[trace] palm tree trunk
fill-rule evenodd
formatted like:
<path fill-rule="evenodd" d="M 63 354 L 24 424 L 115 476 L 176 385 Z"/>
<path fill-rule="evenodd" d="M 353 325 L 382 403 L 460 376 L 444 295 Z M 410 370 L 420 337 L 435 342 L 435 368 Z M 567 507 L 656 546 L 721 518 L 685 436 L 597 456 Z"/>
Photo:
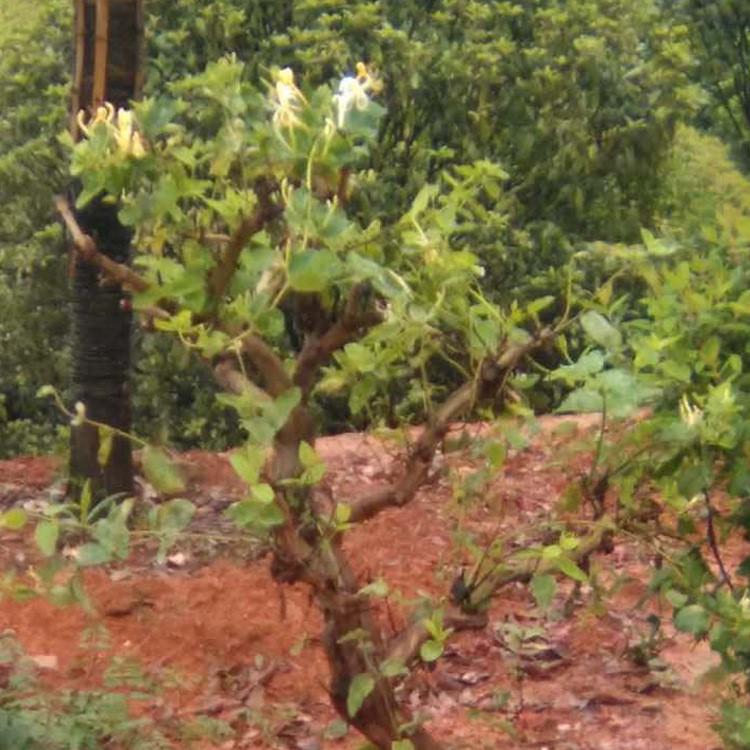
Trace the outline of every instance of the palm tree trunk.
<path fill-rule="evenodd" d="M 73 398 L 85 405 L 88 419 L 128 432 L 131 426 L 130 388 L 129 381 L 132 317 L 129 298 L 118 285 L 101 284 L 97 269 L 85 261 L 76 264 L 73 292 Z M 118 435 L 114 436 L 108 456 L 100 455 L 99 429 L 87 423 L 72 429 L 70 471 L 72 483 L 79 485 L 86 480 L 91 480 L 94 497 L 133 492 L 132 448 L 130 441 Z M 101 252 L 119 263 L 127 262 L 132 234 L 117 221 L 117 207 L 95 200 L 75 215 L 82 230 L 94 238 Z"/>
<path fill-rule="evenodd" d="M 83 259 L 76 262 L 73 292 L 73 397 L 84 404 L 89 419 L 126 432 L 131 428 L 131 413 L 129 378 L 132 319 L 129 299 L 119 286 L 101 284 L 97 270 Z M 128 107 L 131 100 L 139 96 L 143 82 L 144 58 L 143 29 L 143 0 L 75 0 L 75 61 L 71 113 L 71 128 L 74 138 L 78 136 L 75 116 L 80 109 L 92 111 L 106 100 L 117 107 Z M 72 489 L 89 479 L 95 498 L 133 490 L 132 448 L 129 440 L 115 435 L 108 456 L 100 450 L 100 430 L 89 423 L 73 428 L 71 436 L 70 476 Z M 95 240 L 100 251 L 118 262 L 128 262 L 132 235 L 117 219 L 118 207 L 96 199 L 75 215 L 82 230 Z"/>

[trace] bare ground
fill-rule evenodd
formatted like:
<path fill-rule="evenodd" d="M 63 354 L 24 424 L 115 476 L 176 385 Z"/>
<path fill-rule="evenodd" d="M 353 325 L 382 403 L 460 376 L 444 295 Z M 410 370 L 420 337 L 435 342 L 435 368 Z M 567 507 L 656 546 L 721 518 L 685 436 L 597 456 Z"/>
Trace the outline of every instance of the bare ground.
<path fill-rule="evenodd" d="M 133 708 L 158 720 L 204 715 L 225 720 L 235 729 L 234 737 L 203 748 L 272 748 L 352 750 L 363 742 L 351 733 L 332 740 L 334 714 L 326 690 L 327 668 L 320 644 L 321 620 L 303 587 L 278 588 L 256 543 L 225 541 L 221 511 L 243 492 L 224 455 L 192 452 L 180 457 L 190 485 L 189 496 L 199 507 L 195 526 L 201 535 L 181 541 L 172 565 L 157 567 L 142 549 L 125 565 L 87 573 L 87 585 L 98 611 L 94 617 L 74 608 L 56 608 L 44 600 L 0 601 L 0 630 L 12 630 L 27 652 L 43 664 L 47 684 L 73 689 L 99 687 L 104 669 L 114 655 L 133 657 L 164 684 L 162 697 Z M 404 698 L 450 750 L 531 748 L 565 750 L 717 750 L 722 746 L 711 729 L 720 696 L 703 676 L 714 663 L 707 649 L 669 631 L 650 665 L 640 665 L 636 656 L 648 644 L 649 614 L 659 614 L 658 602 L 637 607 L 650 575 L 649 551 L 632 544 L 618 544 L 613 553 L 598 559 L 603 583 L 621 583 L 603 608 L 592 591 L 572 592 L 572 584 L 563 584 L 548 618 L 541 615 L 525 586 L 508 587 L 494 603 L 486 631 L 458 633 L 435 669 L 422 668 L 404 686 Z M 537 519 L 547 517 L 576 467 L 557 459 L 562 440 L 553 433 L 559 421 L 547 420 L 529 447 L 511 454 L 499 476 L 476 497 L 458 503 L 450 478 L 472 471 L 471 460 L 456 461 L 408 507 L 388 512 L 350 533 L 346 546 L 364 581 L 385 577 L 392 591 L 380 614 L 388 629 L 397 630 L 404 622 L 402 602 L 424 596 L 443 597 L 464 560 L 453 544 L 457 530 L 471 530 L 483 544 L 498 535 L 520 534 Z M 317 448 L 330 467 L 325 481 L 333 491 L 358 491 L 386 480 L 392 467 L 391 452 L 372 439 L 353 434 L 319 440 Z M 19 459 L 0 463 L 0 505 L 4 508 L 46 498 L 56 473 L 53 459 Z M 25 571 L 35 560 L 28 538 L 3 532 L 3 563 Z M 83 631 L 98 634 L 96 645 L 80 646 Z"/>

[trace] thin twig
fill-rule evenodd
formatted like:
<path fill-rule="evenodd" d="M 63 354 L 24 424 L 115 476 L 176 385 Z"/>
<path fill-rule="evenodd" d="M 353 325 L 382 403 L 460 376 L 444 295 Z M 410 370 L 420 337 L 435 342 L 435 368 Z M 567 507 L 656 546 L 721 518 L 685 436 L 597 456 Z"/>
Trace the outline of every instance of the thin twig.
<path fill-rule="evenodd" d="M 707 542 L 719 569 L 722 582 L 727 585 L 730 591 L 734 592 L 734 586 L 724 564 L 719 548 L 716 535 L 714 521 L 714 517 L 719 515 L 717 511 L 712 504 L 708 489 L 703 494 L 707 509 L 707 515 L 706 534 Z"/>

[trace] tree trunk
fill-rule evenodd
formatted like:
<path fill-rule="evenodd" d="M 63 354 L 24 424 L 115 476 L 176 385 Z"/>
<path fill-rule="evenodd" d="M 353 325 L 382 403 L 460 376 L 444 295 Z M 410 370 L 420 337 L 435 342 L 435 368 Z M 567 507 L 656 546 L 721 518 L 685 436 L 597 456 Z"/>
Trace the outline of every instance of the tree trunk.
<path fill-rule="evenodd" d="M 74 338 L 73 343 L 73 397 L 85 405 L 87 418 L 124 431 L 131 430 L 131 417 L 129 377 L 132 319 L 129 300 L 118 285 L 101 285 L 97 270 L 83 259 L 76 263 L 73 291 Z M 82 109 L 91 112 L 106 100 L 116 107 L 128 107 L 131 100 L 138 97 L 142 88 L 144 64 L 143 28 L 143 0 L 75 0 L 75 60 L 71 113 L 71 130 L 74 138 L 78 138 L 76 115 Z M 71 436 L 70 477 L 72 490 L 90 480 L 95 498 L 133 491 L 133 466 L 131 441 L 115 435 L 108 457 L 101 453 L 99 429 L 89 423 L 73 428 Z M 117 218 L 118 207 L 96 199 L 75 215 L 82 230 L 93 238 L 102 253 L 119 262 L 128 262 L 132 234 L 121 226 Z"/>
<path fill-rule="evenodd" d="M 87 418 L 127 432 L 131 427 L 130 393 L 129 380 L 132 318 L 129 298 L 118 285 L 101 284 L 97 269 L 85 261 L 78 261 L 75 271 L 73 302 L 73 398 L 85 404 Z M 84 480 L 91 480 L 94 498 L 120 493 L 130 493 L 133 489 L 132 447 L 130 441 L 118 435 L 114 436 L 109 456 L 99 456 L 99 430 L 89 423 L 72 428 L 70 470 L 72 483 L 80 485 Z M 121 264 L 128 260 L 131 232 L 117 222 L 117 208 L 96 199 L 75 215 L 83 231 L 95 240 L 101 252 Z"/>

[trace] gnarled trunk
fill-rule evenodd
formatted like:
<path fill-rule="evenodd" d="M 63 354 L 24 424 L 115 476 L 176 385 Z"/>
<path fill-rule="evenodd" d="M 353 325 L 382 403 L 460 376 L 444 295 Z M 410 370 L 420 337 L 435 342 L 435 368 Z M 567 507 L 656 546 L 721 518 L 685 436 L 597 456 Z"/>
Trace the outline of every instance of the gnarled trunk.
<path fill-rule="evenodd" d="M 339 539 L 321 540 L 321 531 L 306 518 L 312 507 L 312 498 L 308 488 L 285 490 L 283 481 L 300 476 L 303 468 L 299 460 L 299 446 L 304 441 L 312 445 L 314 441 L 312 420 L 305 406 L 296 409 L 288 423 L 277 436 L 274 457 L 270 467 L 271 478 L 290 520 L 277 534 L 272 573 L 280 583 L 303 581 L 311 586 L 314 597 L 324 616 L 325 626 L 323 642 L 331 673 L 330 694 L 338 713 L 381 750 L 391 750 L 392 744 L 403 737 L 400 728 L 412 720 L 397 703 L 392 680 L 378 674 L 378 667 L 385 659 L 385 641 L 382 631 L 372 614 L 370 598 L 358 592 L 363 586 L 342 553 Z M 349 716 L 347 703 L 351 685 L 356 676 L 366 674 L 375 678 L 375 686 L 353 718 Z M 440 746 L 424 728 L 419 727 L 408 735 L 416 750 L 442 750 Z"/>

